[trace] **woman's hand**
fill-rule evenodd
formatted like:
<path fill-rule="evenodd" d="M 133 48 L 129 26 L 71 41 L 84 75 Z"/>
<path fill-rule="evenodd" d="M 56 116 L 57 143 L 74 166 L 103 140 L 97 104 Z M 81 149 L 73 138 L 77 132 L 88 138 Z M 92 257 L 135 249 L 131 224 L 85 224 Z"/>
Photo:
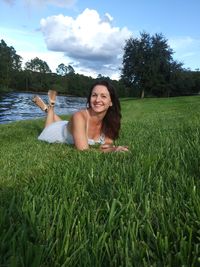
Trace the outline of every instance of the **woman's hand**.
<path fill-rule="evenodd" d="M 129 151 L 127 146 L 114 146 L 110 144 L 105 144 L 100 146 L 100 150 L 103 152 L 124 152 Z"/>
<path fill-rule="evenodd" d="M 113 147 L 115 148 L 114 152 L 124 152 L 129 151 L 127 146 L 115 146 L 117 147 Z"/>

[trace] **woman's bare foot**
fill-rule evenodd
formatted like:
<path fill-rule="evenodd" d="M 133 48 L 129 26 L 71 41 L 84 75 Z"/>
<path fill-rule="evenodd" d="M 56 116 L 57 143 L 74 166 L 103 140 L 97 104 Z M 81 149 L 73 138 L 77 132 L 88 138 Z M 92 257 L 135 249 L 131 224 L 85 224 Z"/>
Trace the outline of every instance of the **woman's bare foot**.
<path fill-rule="evenodd" d="M 53 90 L 49 90 L 48 93 L 49 102 L 50 106 L 54 106 L 56 101 L 57 91 Z"/>
<path fill-rule="evenodd" d="M 48 107 L 38 95 L 37 95 L 33 97 L 32 100 L 41 110 L 47 112 L 48 111 Z"/>

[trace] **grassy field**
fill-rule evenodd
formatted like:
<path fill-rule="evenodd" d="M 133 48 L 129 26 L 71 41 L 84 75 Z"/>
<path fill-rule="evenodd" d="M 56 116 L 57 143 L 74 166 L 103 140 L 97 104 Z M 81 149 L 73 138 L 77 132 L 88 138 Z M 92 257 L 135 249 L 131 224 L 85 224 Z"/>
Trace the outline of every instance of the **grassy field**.
<path fill-rule="evenodd" d="M 121 135 L 117 143 L 123 145 L 128 145 L 131 150 L 127 153 L 112 153 L 104 154 L 94 149 L 86 152 L 78 152 L 73 147 L 61 144 L 49 144 L 37 141 L 37 137 L 43 126 L 44 120 L 23 121 L 0 126 L 0 266 L 39 267 L 55 267 L 60 266 L 73 267 L 78 266 L 93 267 L 128 266 L 132 267 L 151 266 L 183 266 L 200 266 L 200 96 L 163 99 L 121 100 L 123 117 Z"/>

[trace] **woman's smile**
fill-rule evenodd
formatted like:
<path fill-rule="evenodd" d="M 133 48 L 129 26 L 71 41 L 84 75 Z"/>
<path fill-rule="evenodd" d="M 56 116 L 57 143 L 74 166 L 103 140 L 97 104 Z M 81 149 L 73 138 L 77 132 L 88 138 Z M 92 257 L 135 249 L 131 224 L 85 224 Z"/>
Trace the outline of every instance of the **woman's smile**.
<path fill-rule="evenodd" d="M 108 90 L 105 86 L 101 85 L 96 85 L 98 86 L 95 86 L 92 92 L 90 102 L 91 106 L 94 111 L 107 111 L 110 106 L 112 106 L 112 102 Z"/>

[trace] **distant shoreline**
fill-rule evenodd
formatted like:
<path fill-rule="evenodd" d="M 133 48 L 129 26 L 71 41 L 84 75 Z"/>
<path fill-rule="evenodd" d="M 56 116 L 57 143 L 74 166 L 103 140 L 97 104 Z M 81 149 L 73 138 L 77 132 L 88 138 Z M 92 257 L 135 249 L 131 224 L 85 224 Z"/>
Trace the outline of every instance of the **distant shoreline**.
<path fill-rule="evenodd" d="M 1 92 L 0 90 L 0 96 L 1 94 L 12 93 L 25 93 L 36 94 L 40 95 L 49 93 L 46 91 L 37 91 L 39 92 L 35 91 L 3 91 Z M 66 94 L 58 92 L 59 97 L 60 96 L 73 97 L 83 98 L 87 98 L 85 97 L 79 96 Z"/>

